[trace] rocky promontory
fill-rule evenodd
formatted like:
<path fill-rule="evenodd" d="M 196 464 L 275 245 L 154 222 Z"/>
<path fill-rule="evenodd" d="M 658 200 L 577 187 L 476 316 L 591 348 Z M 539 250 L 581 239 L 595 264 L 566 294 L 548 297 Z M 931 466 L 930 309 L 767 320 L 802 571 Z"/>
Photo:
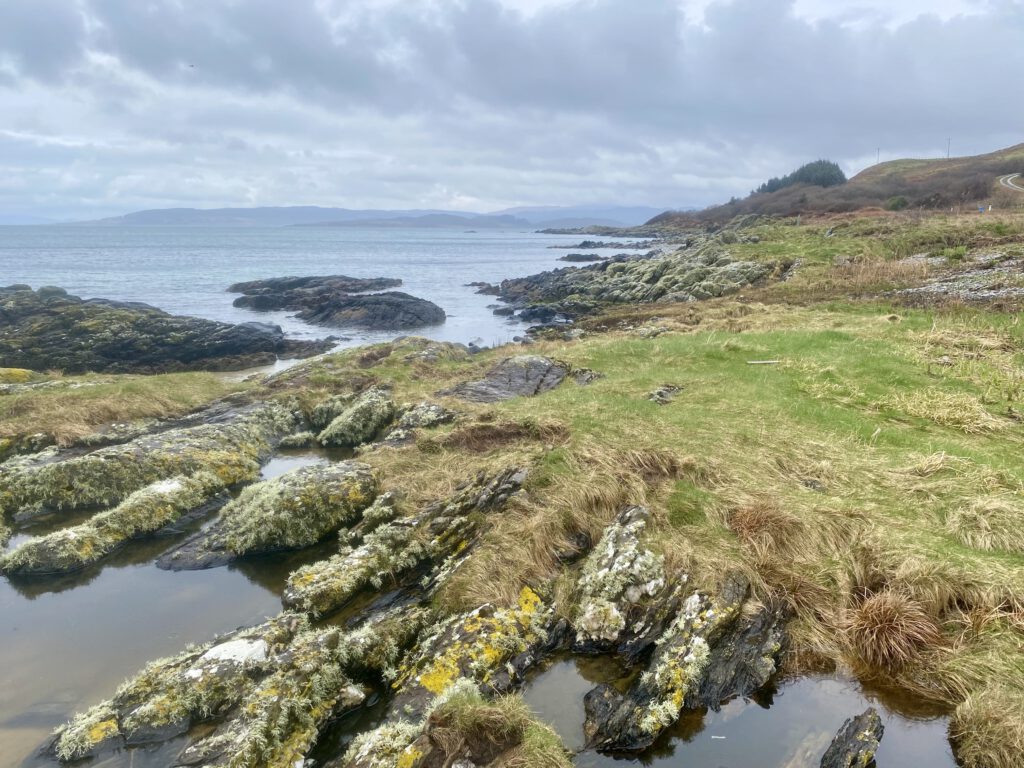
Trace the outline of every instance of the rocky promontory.
<path fill-rule="evenodd" d="M 27 284 L 0 288 L 0 358 L 4 365 L 34 370 L 61 370 L 67 373 L 95 372 L 114 373 L 148 373 L 201 370 L 238 370 L 272 363 L 279 357 L 305 357 L 325 351 L 332 345 L 326 341 L 299 341 L 286 338 L 280 326 L 254 322 L 235 325 L 201 318 L 172 315 L 147 304 L 96 299 L 83 299 L 57 287 L 43 287 L 33 291 Z"/>
<path fill-rule="evenodd" d="M 228 288 L 228 292 L 244 294 L 233 301 L 233 305 L 259 311 L 282 310 L 296 312 L 299 318 L 313 324 L 334 327 L 356 327 L 371 330 L 402 330 L 444 323 L 446 316 L 444 310 L 432 302 L 401 292 L 365 293 L 399 286 L 403 281 L 390 278 L 356 278 L 340 275 L 329 276 L 289 277 L 265 279 L 233 284 Z"/>

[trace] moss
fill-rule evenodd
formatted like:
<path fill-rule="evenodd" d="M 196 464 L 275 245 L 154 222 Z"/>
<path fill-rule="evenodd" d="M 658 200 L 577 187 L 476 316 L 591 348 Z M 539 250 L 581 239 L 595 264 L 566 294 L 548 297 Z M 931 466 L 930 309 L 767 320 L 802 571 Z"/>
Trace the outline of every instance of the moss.
<path fill-rule="evenodd" d="M 280 405 L 268 404 L 250 408 L 229 421 L 162 432 L 60 461 L 25 462 L 0 471 L 0 511 L 31 511 L 35 509 L 72 510 L 117 504 L 129 495 L 151 483 L 176 475 L 190 475 L 200 471 L 212 471 L 227 485 L 251 479 L 252 464 L 263 459 L 281 437 L 294 431 L 296 416 Z"/>
<path fill-rule="evenodd" d="M 30 540 L 0 559 L 0 570 L 9 573 L 46 573 L 71 571 L 96 562 L 128 540 L 156 531 L 172 523 L 185 513 L 199 507 L 225 489 L 225 483 L 213 473 L 201 472 L 191 477 L 181 476 L 159 481 L 133 493 L 114 509 L 99 514 L 82 524 Z M 248 479 L 254 479 L 259 469 L 255 462 L 248 462 Z"/>
<path fill-rule="evenodd" d="M 238 554 L 286 548 L 299 548 L 312 545 L 340 526 L 353 523 L 362 511 L 372 503 L 378 491 L 378 482 L 369 466 L 355 462 L 341 462 L 335 464 L 308 466 L 248 487 L 222 510 L 218 523 L 218 535 L 230 552 Z"/>
<path fill-rule="evenodd" d="M 372 388 L 357 397 L 349 406 L 330 422 L 318 436 L 319 442 L 325 446 L 348 447 L 355 447 L 372 439 L 394 418 L 396 412 L 395 405 L 386 389 Z"/>

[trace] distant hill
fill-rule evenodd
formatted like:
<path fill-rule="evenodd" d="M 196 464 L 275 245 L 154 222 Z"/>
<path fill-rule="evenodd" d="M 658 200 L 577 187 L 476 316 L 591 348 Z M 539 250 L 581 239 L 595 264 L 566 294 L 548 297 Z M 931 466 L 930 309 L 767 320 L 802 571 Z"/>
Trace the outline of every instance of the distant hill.
<path fill-rule="evenodd" d="M 795 215 L 801 213 L 844 212 L 866 208 L 911 209 L 938 209 L 975 204 L 998 194 L 998 178 L 1003 175 L 1024 172 L 1024 143 L 985 155 L 933 160 L 908 159 L 885 162 L 869 167 L 843 184 L 826 187 L 798 183 L 775 191 L 758 193 L 698 212 L 668 212 L 649 220 L 652 226 L 683 226 L 696 223 L 724 221 L 743 214 Z"/>
<path fill-rule="evenodd" d="M 308 206 L 288 207 L 220 208 L 214 209 L 178 208 L 143 210 L 119 216 L 75 223 L 83 225 L 116 226 L 373 226 L 442 228 L 446 227 L 477 228 L 577 227 L 599 225 L 623 227 L 640 224 L 661 212 L 665 208 L 597 206 L 554 206 L 514 208 L 490 213 L 428 209 L 393 210 L 383 209 L 354 209 Z"/>
<path fill-rule="evenodd" d="M 409 216 L 341 221 L 325 221 L 292 225 L 299 227 L 351 227 L 400 228 L 456 228 L 477 230 L 482 229 L 532 229 L 534 225 L 527 220 L 507 215 L 498 216 L 494 215 L 458 215 L 446 213 L 434 213 L 417 216 Z"/>

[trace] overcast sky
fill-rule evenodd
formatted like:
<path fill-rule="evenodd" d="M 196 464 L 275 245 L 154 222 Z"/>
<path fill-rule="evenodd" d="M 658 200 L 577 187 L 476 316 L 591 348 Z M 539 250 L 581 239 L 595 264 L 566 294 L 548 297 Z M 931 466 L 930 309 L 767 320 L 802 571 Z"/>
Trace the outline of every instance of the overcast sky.
<path fill-rule="evenodd" d="M 820 157 L 835 159 L 852 173 L 881 158 L 944 155 L 951 136 L 954 154 L 975 154 L 1024 141 L 1024 0 L 286 0 L 0 0 L 0 214 L 82 218 L 167 206 L 287 205 L 492 210 L 514 205 L 598 203 L 701 206 L 746 193 L 766 178 Z"/>

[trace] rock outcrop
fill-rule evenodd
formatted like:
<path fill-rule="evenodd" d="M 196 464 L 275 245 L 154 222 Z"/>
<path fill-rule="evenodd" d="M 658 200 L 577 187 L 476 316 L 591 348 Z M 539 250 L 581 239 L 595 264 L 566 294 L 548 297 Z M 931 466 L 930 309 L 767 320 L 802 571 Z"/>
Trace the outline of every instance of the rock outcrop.
<path fill-rule="evenodd" d="M 675 618 L 656 643 L 656 649 L 646 672 L 623 694 L 607 684 L 599 686 L 585 696 L 586 721 L 585 730 L 590 746 L 607 752 L 640 751 L 652 745 L 658 736 L 678 719 L 684 707 L 719 706 L 722 700 L 733 695 L 747 695 L 764 685 L 775 672 L 783 641 L 783 618 L 778 611 L 754 602 L 747 603 L 748 584 L 740 576 L 729 575 L 719 593 L 711 597 L 697 590 L 687 597 Z"/>
<path fill-rule="evenodd" d="M 148 373 L 201 370 L 235 370 L 273 363 L 278 357 L 303 357 L 329 350 L 332 343 L 288 340 L 279 326 L 260 323 L 231 324 L 198 318 L 172 315 L 146 304 L 95 299 L 84 300 L 59 288 L 41 288 L 35 292 L 26 286 L 0 287 L 0 359 L 7 365 L 36 370 L 61 370 L 66 373 L 99 372 L 133 372 Z"/>
<path fill-rule="evenodd" d="M 705 241 L 667 255 L 654 252 L 641 256 L 619 255 L 596 264 L 579 268 L 568 267 L 520 278 L 506 280 L 487 291 L 516 307 L 530 310 L 541 305 L 570 318 L 586 314 L 605 304 L 691 301 L 727 295 L 766 278 L 772 272 L 772 265 L 733 259 L 724 245 L 714 241 Z"/>
<path fill-rule="evenodd" d="M 155 482 L 133 493 L 115 508 L 94 516 L 87 522 L 27 541 L 12 552 L 0 557 L 0 570 L 10 575 L 27 575 L 71 572 L 99 561 L 130 540 L 156 531 L 175 522 L 189 512 L 209 512 L 224 504 L 230 498 L 221 479 L 211 472 L 199 472 L 190 476 L 179 476 Z"/>
<path fill-rule="evenodd" d="M 347 461 L 303 467 L 245 488 L 237 498 L 226 505 L 213 523 L 178 547 L 160 558 L 157 565 L 172 570 L 191 570 L 219 566 L 243 556 L 307 547 L 318 542 L 331 532 L 355 522 L 363 510 L 370 506 L 378 492 L 377 480 L 369 465 Z"/>
<path fill-rule="evenodd" d="M 283 437 L 296 431 L 300 423 L 298 415 L 277 403 L 264 403 L 229 409 L 210 408 L 199 423 L 148 434 L 121 444 L 104 447 L 84 454 L 51 448 L 39 454 L 11 459 L 0 466 L 0 514 L 11 513 L 20 518 L 28 518 L 43 513 L 109 507 L 120 503 L 133 493 L 153 483 L 180 475 L 191 476 L 200 471 L 211 472 L 227 487 L 256 479 L 260 465 Z"/>
<path fill-rule="evenodd" d="M 821 768 L 869 768 L 874 765 L 874 758 L 885 729 L 875 708 L 870 708 L 863 713 L 845 721 L 824 755 L 820 764 Z"/>
<path fill-rule="evenodd" d="M 537 395 L 557 387 L 569 373 L 568 366 L 548 358 L 537 355 L 521 355 L 502 360 L 494 365 L 487 373 L 483 379 L 463 383 L 441 393 L 472 402 L 486 403 L 502 401 L 516 397 L 527 397 Z"/>
<path fill-rule="evenodd" d="M 575 650 L 590 653 L 614 651 L 631 659 L 639 656 L 657 637 L 672 618 L 675 602 L 668 593 L 663 557 L 654 553 L 644 545 L 642 538 L 650 521 L 650 513 L 642 507 L 628 507 L 621 512 L 584 562 L 579 584 L 578 612 L 574 619 L 576 631 Z"/>
<path fill-rule="evenodd" d="M 314 426 L 327 422 L 316 439 L 321 445 L 337 447 L 354 447 L 370 441 L 386 427 L 395 418 L 396 408 L 387 389 L 374 387 L 349 400 L 335 398 L 320 407 L 314 413 Z"/>
<path fill-rule="evenodd" d="M 445 311 L 432 302 L 399 292 L 365 294 L 364 291 L 376 291 L 401 285 L 401 280 L 386 278 L 361 279 L 344 276 L 312 276 L 277 278 L 238 283 L 229 287 L 228 292 L 245 294 L 233 302 L 234 306 L 253 309 L 258 311 L 279 310 L 296 311 L 298 317 L 312 324 L 335 327 L 353 327 L 371 330 L 400 330 L 445 323 Z"/>
<path fill-rule="evenodd" d="M 413 516 L 384 522 L 367 534 L 358 547 L 344 546 L 339 554 L 301 568 L 290 575 L 283 597 L 285 606 L 318 616 L 327 614 L 343 606 L 364 590 L 372 587 L 379 589 L 386 583 L 399 584 L 408 577 L 424 572 L 428 584 L 453 568 L 458 560 L 470 554 L 479 532 L 479 519 L 472 516 L 476 512 L 486 512 L 498 508 L 520 489 L 525 478 L 525 471 L 511 468 L 492 477 L 481 476 L 463 485 L 448 499 L 432 504 Z M 397 514 L 392 505 L 380 510 L 384 519 Z"/>

